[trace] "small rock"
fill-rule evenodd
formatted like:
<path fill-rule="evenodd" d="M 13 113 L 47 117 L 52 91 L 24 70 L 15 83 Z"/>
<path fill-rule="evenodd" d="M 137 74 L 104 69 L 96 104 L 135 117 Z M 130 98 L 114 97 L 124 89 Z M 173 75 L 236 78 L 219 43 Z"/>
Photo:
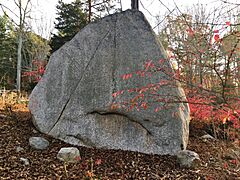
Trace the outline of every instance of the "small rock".
<path fill-rule="evenodd" d="M 25 148 L 23 148 L 19 146 L 16 147 L 16 151 L 17 153 L 25 150 L 23 149 Z"/>
<path fill-rule="evenodd" d="M 46 149 L 49 145 L 49 143 L 45 138 L 41 137 L 32 137 L 30 138 L 29 139 L 29 143 L 31 147 L 35 149 L 42 150 Z"/>
<path fill-rule="evenodd" d="M 24 165 L 28 166 L 29 164 L 30 166 L 30 163 L 28 159 L 26 158 L 22 158 L 21 156 L 20 161 L 24 163 Z"/>
<path fill-rule="evenodd" d="M 177 153 L 177 160 L 180 165 L 180 167 L 191 168 L 195 168 L 200 164 L 200 160 L 199 156 L 196 152 L 188 150 L 182 150 Z"/>
<path fill-rule="evenodd" d="M 57 155 L 57 158 L 62 161 L 66 162 L 70 163 L 68 162 L 73 163 L 78 162 L 80 159 L 80 153 L 78 149 L 74 147 L 68 147 L 64 148 L 61 148 Z"/>
<path fill-rule="evenodd" d="M 216 139 L 214 137 L 208 134 L 201 136 L 202 139 Z"/>

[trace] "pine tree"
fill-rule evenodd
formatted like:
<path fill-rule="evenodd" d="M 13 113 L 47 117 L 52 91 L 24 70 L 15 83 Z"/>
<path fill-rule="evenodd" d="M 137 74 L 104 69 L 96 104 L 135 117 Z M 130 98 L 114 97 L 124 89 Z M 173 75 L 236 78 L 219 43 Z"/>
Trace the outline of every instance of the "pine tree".
<path fill-rule="evenodd" d="M 14 70 L 16 67 L 17 60 L 16 59 L 16 49 L 16 38 L 15 34 L 13 30 L 13 26 L 12 24 L 6 15 L 2 15 L 4 16 L 0 16 L 0 88 L 3 87 L 10 88 L 14 88 L 13 86 L 9 86 L 11 82 L 14 82 L 16 77 Z"/>
<path fill-rule="evenodd" d="M 52 49 L 51 53 L 52 52 L 56 51 L 58 49 L 64 44 L 75 36 L 77 32 L 85 26 L 88 24 L 87 15 L 84 11 L 83 8 L 83 3 L 79 0 L 75 0 L 74 2 L 70 3 L 65 3 L 61 0 L 59 0 L 57 7 L 56 5 L 57 11 L 57 13 L 58 17 L 56 18 L 57 22 L 55 23 L 55 27 L 58 31 L 57 34 L 53 34 L 50 45 Z"/>

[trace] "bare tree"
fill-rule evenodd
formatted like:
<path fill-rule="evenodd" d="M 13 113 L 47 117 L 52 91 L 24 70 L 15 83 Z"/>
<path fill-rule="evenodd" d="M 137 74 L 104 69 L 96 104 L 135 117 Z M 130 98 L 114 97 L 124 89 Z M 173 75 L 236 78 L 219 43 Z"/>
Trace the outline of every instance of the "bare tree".
<path fill-rule="evenodd" d="M 88 22 L 91 22 L 92 10 L 92 0 L 88 0 L 88 12 L 89 10 L 88 15 Z"/>
<path fill-rule="evenodd" d="M 103 15 L 110 14 L 110 10 L 112 12 L 114 10 L 118 11 L 116 10 L 118 9 L 114 9 L 116 4 L 115 0 L 87 0 L 82 4 L 86 4 L 87 7 L 86 7 L 88 14 L 88 22 L 90 22 L 97 17 L 97 18 L 101 18 L 102 16 Z M 122 1 L 118 2 L 120 5 L 121 6 L 121 2 Z M 120 9 L 121 11 L 122 7 Z"/>
<path fill-rule="evenodd" d="M 137 9 L 138 11 L 139 7 L 139 0 L 131 0 L 131 9 Z"/>
<path fill-rule="evenodd" d="M 20 92 L 21 88 L 21 79 L 22 61 L 22 54 L 23 42 L 23 38 L 26 27 L 26 21 L 29 17 L 28 15 L 30 14 L 31 10 L 31 0 L 25 0 L 27 1 L 19 0 L 14 0 L 14 4 L 17 6 L 19 15 L 10 9 L 12 9 L 0 3 L 1 8 L 3 11 L 5 15 L 7 15 L 17 27 L 17 68 L 16 87 L 17 91 Z M 18 21 L 19 22 L 12 20 L 16 18 L 10 18 L 10 17 L 7 12 L 14 15 L 18 20 Z"/>
<path fill-rule="evenodd" d="M 19 17 L 18 34 L 18 40 L 17 45 L 18 43 L 17 54 L 17 72 L 16 87 L 18 92 L 20 92 L 21 88 L 21 79 L 22 61 L 22 52 L 23 42 L 23 38 L 25 27 L 27 15 L 30 13 L 31 8 L 29 7 L 31 4 L 31 0 L 27 0 L 25 5 L 24 5 L 22 0 L 15 0 L 14 2 L 17 7 L 18 7 L 19 13 Z"/>

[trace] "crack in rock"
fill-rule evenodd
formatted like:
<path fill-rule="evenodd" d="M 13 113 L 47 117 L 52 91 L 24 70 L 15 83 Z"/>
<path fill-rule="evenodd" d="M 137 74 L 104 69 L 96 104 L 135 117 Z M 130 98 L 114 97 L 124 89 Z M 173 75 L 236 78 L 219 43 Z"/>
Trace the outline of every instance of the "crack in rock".
<path fill-rule="evenodd" d="M 128 116 L 124 114 L 117 112 L 109 112 L 97 111 L 93 111 L 86 114 L 90 114 L 94 115 L 95 114 L 103 116 L 111 115 L 115 115 L 124 117 L 128 119 L 128 120 L 141 126 L 147 133 L 147 135 L 153 136 L 152 135 L 152 134 L 144 125 L 137 121 L 132 118 L 131 118 Z"/>
<path fill-rule="evenodd" d="M 81 77 L 76 86 L 73 90 L 73 91 L 67 101 L 63 107 L 63 108 L 60 113 L 56 121 L 53 125 L 48 132 L 48 134 L 52 131 L 58 122 L 61 118 L 67 106 L 70 101 L 72 96 L 76 90 L 79 85 L 81 81 L 84 76 L 84 74 L 89 66 L 91 62 L 94 58 L 97 52 L 103 41 L 107 36 L 110 33 L 111 29 L 108 31 L 106 32 L 108 33 L 106 33 L 98 44 L 93 54 L 85 68 L 83 72 L 84 72 Z"/>

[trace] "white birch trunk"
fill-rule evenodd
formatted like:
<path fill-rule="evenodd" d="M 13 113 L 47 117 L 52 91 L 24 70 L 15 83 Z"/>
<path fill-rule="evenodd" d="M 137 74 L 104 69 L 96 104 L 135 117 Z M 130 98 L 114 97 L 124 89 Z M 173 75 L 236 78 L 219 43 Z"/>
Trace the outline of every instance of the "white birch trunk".
<path fill-rule="evenodd" d="M 22 34 L 20 31 L 19 36 L 18 43 L 17 58 L 17 76 L 16 83 L 17 83 L 16 87 L 18 92 L 20 92 L 21 88 L 21 73 L 22 65 L 21 67 L 22 63 L 22 52 L 21 54 L 23 42 L 22 35 Z"/>

